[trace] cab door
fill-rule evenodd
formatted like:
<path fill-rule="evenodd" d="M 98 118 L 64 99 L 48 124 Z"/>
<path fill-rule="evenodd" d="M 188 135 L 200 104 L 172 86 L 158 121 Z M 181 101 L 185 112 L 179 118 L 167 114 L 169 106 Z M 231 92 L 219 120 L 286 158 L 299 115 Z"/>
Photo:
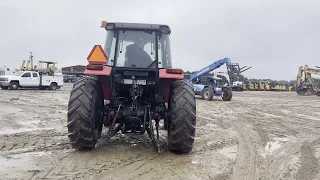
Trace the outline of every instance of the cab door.
<path fill-rule="evenodd" d="M 33 72 L 32 75 L 32 79 L 30 87 L 31 86 L 35 86 L 36 87 L 40 85 L 40 78 L 38 73 L 37 72 Z"/>
<path fill-rule="evenodd" d="M 20 85 L 26 87 L 31 85 L 32 77 L 31 72 L 26 72 L 20 76 L 19 83 Z"/>

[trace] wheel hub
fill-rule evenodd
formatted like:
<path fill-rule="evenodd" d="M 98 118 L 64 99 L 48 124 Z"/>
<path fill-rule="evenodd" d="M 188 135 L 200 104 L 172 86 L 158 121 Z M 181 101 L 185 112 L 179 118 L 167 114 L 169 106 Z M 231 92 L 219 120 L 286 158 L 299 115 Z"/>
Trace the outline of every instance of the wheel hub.
<path fill-rule="evenodd" d="M 209 92 L 207 90 L 204 94 L 204 97 L 207 98 L 209 97 Z"/>

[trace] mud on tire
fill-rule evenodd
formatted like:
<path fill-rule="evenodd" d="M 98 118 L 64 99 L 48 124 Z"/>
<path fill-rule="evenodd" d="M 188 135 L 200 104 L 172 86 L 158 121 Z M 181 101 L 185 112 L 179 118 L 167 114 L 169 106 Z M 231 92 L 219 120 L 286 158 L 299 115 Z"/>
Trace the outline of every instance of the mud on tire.
<path fill-rule="evenodd" d="M 68 113 L 67 117 L 68 125 L 67 123 L 68 132 L 68 136 L 71 144 L 74 149 L 83 150 L 88 150 L 94 148 L 98 140 L 101 136 L 102 127 L 103 109 L 103 104 L 104 100 L 102 91 L 102 87 L 99 81 L 91 77 L 87 77 L 82 79 L 81 79 L 74 83 L 73 88 L 71 92 L 68 107 Z"/>
<path fill-rule="evenodd" d="M 192 151 L 195 136 L 196 128 L 196 103 L 195 94 L 193 88 L 191 84 L 184 81 L 178 80 L 173 82 L 170 95 L 169 106 L 168 111 L 169 109 L 168 134 L 168 142 L 169 150 L 176 153 L 188 153 Z"/>

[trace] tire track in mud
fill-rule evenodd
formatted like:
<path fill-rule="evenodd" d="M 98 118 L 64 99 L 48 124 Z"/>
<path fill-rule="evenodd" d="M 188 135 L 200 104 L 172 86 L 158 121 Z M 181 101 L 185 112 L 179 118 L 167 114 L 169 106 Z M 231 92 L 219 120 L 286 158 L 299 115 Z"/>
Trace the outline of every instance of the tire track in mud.
<path fill-rule="evenodd" d="M 233 171 L 231 179 L 238 180 L 244 180 L 255 179 L 256 177 L 260 177 L 260 179 L 265 176 L 263 171 L 265 170 L 263 166 L 264 166 L 264 161 L 259 156 L 258 151 L 255 146 L 253 138 L 255 135 L 247 128 L 242 123 L 242 125 L 238 122 L 232 122 L 232 125 L 238 133 L 239 135 L 239 148 L 238 155 L 237 157 L 235 166 L 233 167 Z"/>
<path fill-rule="evenodd" d="M 306 113 L 306 111 L 296 111 L 293 106 L 288 106 L 289 103 L 283 102 L 269 107 L 267 104 L 256 105 L 247 109 L 246 113 L 243 113 L 243 116 L 247 116 L 246 120 L 244 124 L 252 124 L 259 135 L 261 140 L 261 145 L 266 145 L 265 143 L 271 140 L 269 135 L 289 137 L 289 140 L 278 149 L 271 154 L 266 154 L 266 163 L 268 167 L 267 171 L 271 179 L 293 179 L 297 176 L 298 170 L 304 173 L 303 169 L 308 168 L 307 163 L 302 163 L 303 159 L 303 156 L 310 156 L 311 153 L 305 153 L 301 150 L 303 146 L 300 146 L 308 139 L 312 139 L 315 135 L 319 137 L 319 132 L 316 128 L 320 123 L 311 119 L 301 119 L 297 113 Z M 310 113 L 315 107 L 313 106 L 308 106 Z M 243 106 L 248 106 L 249 104 L 242 103 Z M 305 174 L 300 177 L 307 177 Z M 263 127 L 263 131 L 259 133 L 259 132 Z"/>
<path fill-rule="evenodd" d="M 126 175 L 131 172 L 137 173 L 135 171 L 139 169 L 142 165 L 147 163 L 151 161 L 158 156 L 149 157 L 143 156 L 141 157 L 136 157 L 129 160 L 123 161 L 123 159 L 112 159 L 106 158 L 101 161 L 97 159 L 89 159 L 85 162 L 72 163 L 70 167 L 64 165 L 64 166 L 59 165 L 51 167 L 49 170 L 41 172 L 36 173 L 28 179 L 35 179 L 39 178 L 48 179 L 60 179 L 58 178 L 64 179 L 77 178 L 90 179 L 94 180 L 95 179 L 115 179 L 120 178 Z M 65 158 L 68 159 L 69 156 Z M 99 156 L 102 158 L 104 157 Z"/>
<path fill-rule="evenodd" d="M 0 137 L 0 153 L 10 156 L 33 151 L 40 152 L 52 152 L 51 156 L 46 156 L 38 158 L 38 167 L 23 173 L 30 179 L 151 179 L 190 179 L 298 179 L 303 179 L 320 177 L 319 171 L 320 143 L 320 132 L 317 128 L 320 124 L 313 120 L 309 121 L 307 116 L 309 111 L 313 111 L 319 106 L 306 105 L 304 110 L 294 107 L 301 105 L 310 100 L 299 97 L 303 101 L 298 103 L 294 100 L 289 100 L 293 95 L 285 95 L 287 99 L 279 99 L 280 95 L 263 92 L 260 97 L 259 92 L 251 93 L 236 93 L 235 98 L 229 102 L 217 100 L 212 102 L 197 100 L 197 109 L 198 119 L 194 149 L 191 154 L 180 156 L 165 151 L 159 155 L 153 152 L 149 143 L 139 141 L 136 145 L 120 140 L 115 140 L 108 144 L 104 144 L 90 152 L 83 152 L 71 151 L 64 127 L 66 123 L 63 110 L 65 109 L 64 102 L 58 95 L 53 93 L 57 101 L 48 103 L 52 107 L 50 117 L 45 113 L 49 108 L 39 103 L 34 106 L 24 108 L 24 104 L 30 97 L 36 99 L 37 93 L 32 94 L 21 101 L 16 106 L 39 116 L 43 126 L 56 126 L 54 119 L 59 119 L 61 123 L 59 129 L 43 130 L 39 132 L 28 132 Z M 278 147 L 273 150 L 265 148 L 268 143 L 272 148 L 278 142 Z M 49 93 L 38 97 L 44 101 Z M 10 95 L 19 94 L 15 92 Z"/>
<path fill-rule="evenodd" d="M 301 166 L 296 177 L 297 179 L 298 180 L 313 179 L 319 172 L 319 161 L 315 156 L 314 147 L 311 145 L 313 144 L 306 141 L 302 144 L 301 149 L 301 158 L 300 156 L 301 162 Z"/>
<path fill-rule="evenodd" d="M 298 170 L 306 167 L 300 164 L 300 159 L 303 154 L 299 156 L 301 145 L 304 141 L 310 137 L 303 138 L 303 136 L 314 134 L 316 127 L 320 124 L 316 121 L 309 121 L 309 119 L 302 120 L 306 123 L 302 123 L 300 117 L 295 113 L 291 113 L 289 118 L 286 111 L 281 111 L 278 109 L 290 109 L 290 107 L 286 107 L 288 103 L 282 103 L 280 107 L 276 106 L 267 108 L 267 104 L 263 104 L 259 105 L 255 104 L 250 107 L 250 104 L 244 103 L 240 103 L 230 109 L 235 110 L 243 110 L 238 115 L 234 116 L 234 120 L 230 122 L 233 128 L 235 126 L 234 121 L 236 121 L 242 128 L 251 123 L 252 128 L 244 128 L 237 131 L 240 135 L 239 146 L 239 153 L 237 157 L 237 162 L 234 168 L 233 175 L 234 179 L 254 179 L 258 177 L 261 179 L 269 179 L 268 177 L 273 177 L 270 179 L 282 179 L 285 177 L 289 178 L 288 174 L 292 177 L 296 176 Z M 269 134 L 282 137 L 291 137 L 292 142 L 287 142 L 281 147 L 270 155 L 263 151 L 264 147 L 270 139 Z M 254 163 L 243 165 L 246 172 L 244 173 L 243 177 L 234 174 L 237 170 L 237 163 L 244 159 L 249 160 L 256 159 L 260 160 L 260 164 L 256 165 L 258 170 L 254 170 Z M 251 152 L 251 147 L 258 152 L 260 151 L 259 155 L 250 155 L 242 157 L 241 150 L 242 152 L 241 145 L 242 143 L 247 144 Z M 241 133 L 242 131 L 250 135 L 245 138 L 245 134 Z M 301 129 L 301 127 L 307 123 L 307 127 Z M 239 121 L 240 117 L 243 117 L 244 121 Z M 311 132 L 307 130 L 312 127 Z M 254 138 L 258 135 L 258 139 Z M 253 141 L 260 141 L 258 143 Z M 241 173 L 241 168 L 239 168 Z M 297 120 L 297 122 L 293 121 Z"/>
<path fill-rule="evenodd" d="M 319 137 L 319 130 L 316 128 L 319 127 L 319 121 L 315 120 L 315 117 L 309 117 L 312 119 L 305 118 L 301 118 L 301 116 L 310 114 L 315 107 L 313 106 L 304 106 L 304 108 L 309 110 L 305 110 L 295 109 L 296 105 L 294 106 L 289 103 L 282 103 L 281 106 L 273 108 L 267 108 L 255 107 L 255 112 L 261 115 L 262 119 L 258 121 L 260 122 L 264 122 L 264 126 L 268 126 L 268 134 L 272 135 L 283 136 L 289 138 L 287 142 L 280 149 L 275 151 L 271 156 L 272 164 L 270 167 L 271 175 L 272 179 L 296 179 L 297 174 L 300 172 L 304 172 L 307 167 L 307 169 L 311 168 L 305 165 L 308 163 L 302 163 L 303 159 L 303 156 L 310 156 L 311 153 L 307 154 L 302 151 L 303 144 L 306 140 L 311 139 L 315 137 Z M 304 174 L 300 177 L 309 177 Z M 258 124 L 256 122 L 251 122 L 254 123 Z"/>
<path fill-rule="evenodd" d="M 230 174 L 230 179 L 242 179 L 246 180 L 259 178 L 262 179 L 267 179 L 267 169 L 268 164 L 266 158 L 264 158 L 264 151 L 261 145 L 263 141 L 264 144 L 269 140 L 265 138 L 263 140 L 260 135 L 267 135 L 266 131 L 258 135 L 258 131 L 255 131 L 251 124 L 246 121 L 248 117 L 248 112 L 252 112 L 252 109 L 248 104 L 237 101 L 237 103 L 233 104 L 228 104 L 224 106 L 223 116 L 227 117 L 222 119 L 224 119 L 224 124 L 228 124 L 232 127 L 228 131 L 233 131 L 237 134 L 238 152 L 233 170 Z M 220 115 L 216 115 L 218 119 Z M 252 116 L 255 118 L 257 116 Z M 249 127 L 246 126 L 250 125 Z"/>
<path fill-rule="evenodd" d="M 101 178 L 106 179 L 128 178 L 133 179 L 137 179 L 141 178 L 148 179 L 152 178 L 159 179 L 159 174 L 164 179 L 212 179 L 212 177 L 227 177 L 226 174 L 229 174 L 233 165 L 232 160 L 222 160 L 229 158 L 216 152 L 217 150 L 238 144 L 234 138 L 234 134 L 226 135 L 231 126 L 223 121 L 212 121 L 212 120 L 206 123 L 203 121 L 198 123 L 197 136 L 198 140 L 195 145 L 194 150 L 190 155 L 185 155 L 181 157 L 167 152 L 165 152 L 159 156 L 152 155 L 154 153 L 147 149 L 140 149 L 142 152 L 148 150 L 144 154 L 139 156 L 135 154 L 136 150 L 131 148 L 127 150 L 129 152 L 123 154 L 121 152 L 115 154 L 122 154 L 122 155 L 120 162 L 114 158 L 116 156 L 113 151 L 118 151 L 113 146 L 124 142 L 116 142 L 110 147 L 112 149 L 106 148 L 103 144 L 102 149 L 97 149 L 83 156 L 86 158 L 82 161 L 79 161 L 78 153 L 69 155 L 59 161 L 64 164 L 66 163 L 69 165 L 60 166 L 56 166 L 49 169 L 36 172 L 33 174 L 31 179 L 40 178 L 50 178 L 55 179 L 62 178 L 69 178 L 80 177 L 86 179 L 97 179 Z M 211 128 L 206 128 L 207 125 L 211 126 L 218 126 L 213 132 Z M 197 169 L 194 167 L 207 167 L 203 170 Z M 84 163 L 89 157 L 91 164 Z M 108 153 L 113 153 L 112 157 L 108 158 Z M 127 156 L 135 156 L 132 158 L 126 159 Z M 208 171 L 208 167 L 212 167 L 212 170 Z M 189 163 L 195 163 L 193 166 Z M 68 168 L 73 166 L 73 169 Z M 199 126 L 202 122 L 204 124 Z M 211 158 L 204 158 L 208 156 Z M 100 151 L 106 151 L 103 153 Z M 204 140 L 200 142 L 199 140 Z"/>

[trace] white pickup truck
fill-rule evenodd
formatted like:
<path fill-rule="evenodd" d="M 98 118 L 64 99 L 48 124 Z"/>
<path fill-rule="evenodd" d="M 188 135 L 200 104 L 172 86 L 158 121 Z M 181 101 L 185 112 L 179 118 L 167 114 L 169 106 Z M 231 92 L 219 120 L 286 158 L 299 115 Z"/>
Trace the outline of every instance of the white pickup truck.
<path fill-rule="evenodd" d="M 49 88 L 50 90 L 54 90 L 58 89 L 63 86 L 63 77 L 62 73 L 56 73 L 53 75 L 47 75 L 43 74 L 43 75 L 39 74 L 39 72 L 35 71 L 18 71 L 11 75 L 8 75 L 0 76 L 0 85 L 1 89 L 8 89 L 15 90 L 19 88 L 35 88 L 44 89 Z"/>

